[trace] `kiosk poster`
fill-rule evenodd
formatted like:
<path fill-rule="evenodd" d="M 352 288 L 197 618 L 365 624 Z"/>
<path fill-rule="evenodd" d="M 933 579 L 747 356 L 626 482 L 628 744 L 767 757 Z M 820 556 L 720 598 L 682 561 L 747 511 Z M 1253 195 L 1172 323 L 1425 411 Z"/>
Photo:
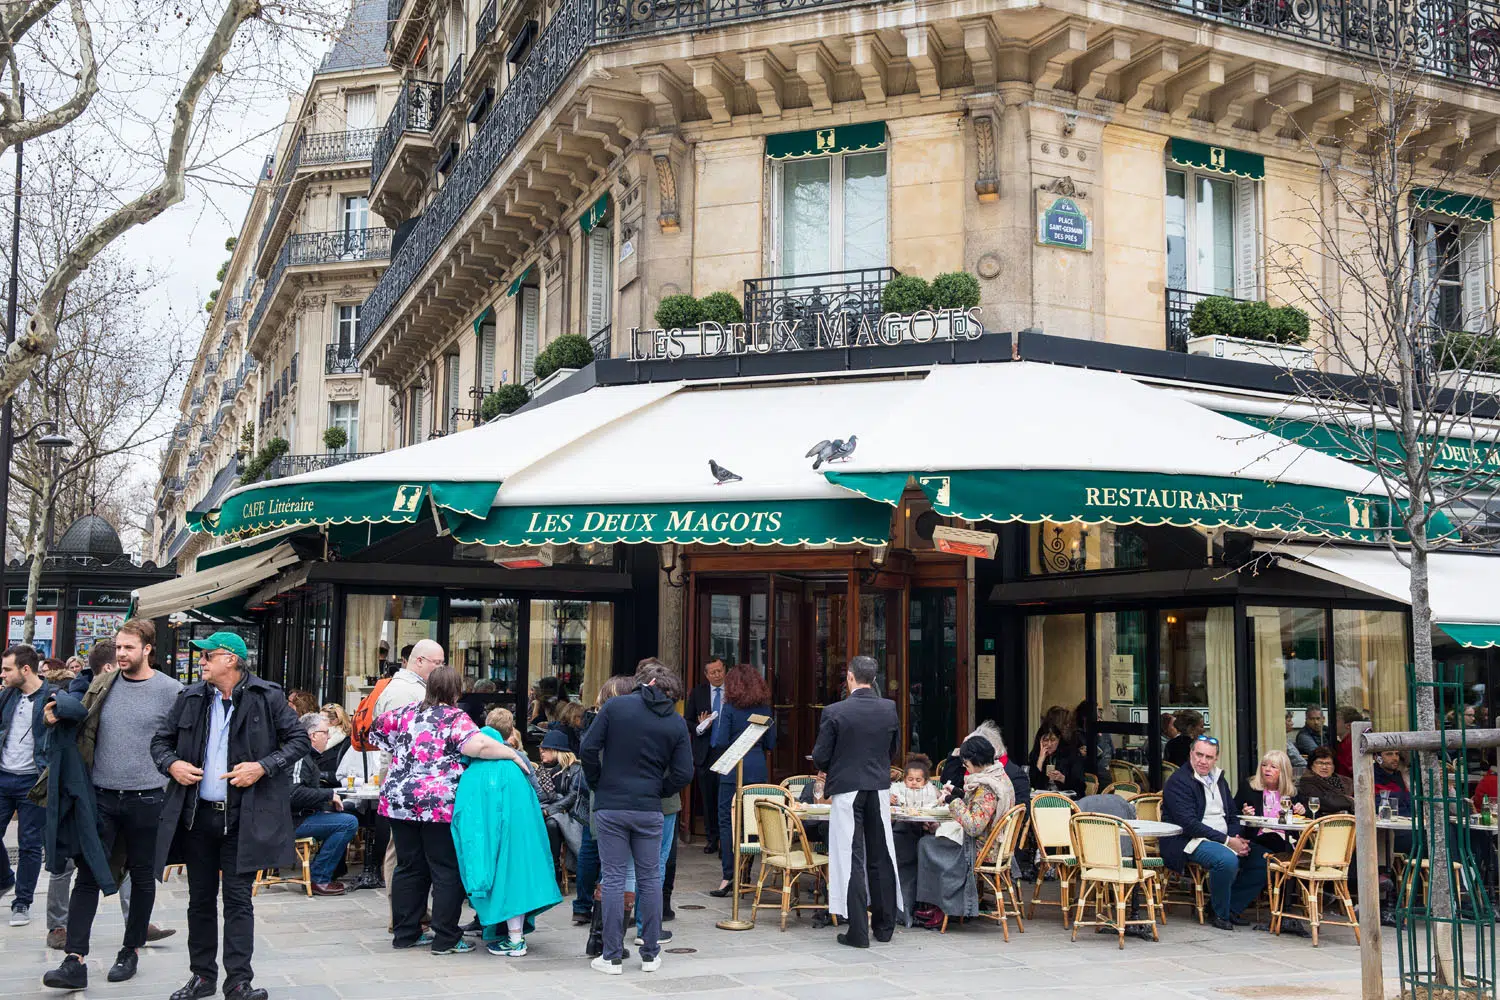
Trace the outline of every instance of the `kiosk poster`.
<path fill-rule="evenodd" d="M 56 616 L 55 612 L 36 612 L 33 638 L 31 643 L 41 657 L 45 658 L 53 655 Z M 23 642 L 25 617 L 24 612 L 9 612 L 8 645 L 13 645 Z"/>
<path fill-rule="evenodd" d="M 86 657 L 96 643 L 104 639 L 113 639 L 126 620 L 123 614 L 104 612 L 87 612 L 81 611 L 77 614 L 74 641 L 74 652 L 81 657 Z"/>

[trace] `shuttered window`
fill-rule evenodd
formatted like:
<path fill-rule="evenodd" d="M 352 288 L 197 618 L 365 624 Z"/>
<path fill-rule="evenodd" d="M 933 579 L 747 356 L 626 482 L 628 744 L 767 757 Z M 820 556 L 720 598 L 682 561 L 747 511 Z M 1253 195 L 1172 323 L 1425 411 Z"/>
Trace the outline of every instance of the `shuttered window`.
<path fill-rule="evenodd" d="M 1470 221 L 1443 213 L 1422 213 L 1415 218 L 1416 242 L 1427 284 L 1428 314 L 1436 332 L 1463 330 L 1480 334 L 1489 330 L 1490 284 L 1489 274 L 1492 258 L 1490 223 Z"/>
<path fill-rule="evenodd" d="M 611 321 L 612 279 L 612 242 L 608 227 L 600 226 L 591 230 L 587 237 L 587 332 L 590 337 L 608 327 Z"/>
<path fill-rule="evenodd" d="M 1223 295 L 1243 299 L 1260 299 L 1258 180 L 1207 172 L 1170 170 L 1166 172 L 1165 213 L 1168 287 L 1208 295 Z"/>
<path fill-rule="evenodd" d="M 496 328 L 492 321 L 480 327 L 478 357 L 478 369 L 476 373 L 476 385 L 482 390 L 489 390 L 498 384 L 495 367 L 496 353 Z"/>
<path fill-rule="evenodd" d="M 451 433 L 457 430 L 457 419 L 454 413 L 461 407 L 459 375 L 460 359 L 457 354 L 449 354 L 444 357 L 445 375 L 446 403 L 441 418 L 447 432 Z"/>
<path fill-rule="evenodd" d="M 527 286 L 521 288 L 518 296 L 520 303 L 520 335 L 518 339 L 518 363 L 519 381 L 523 383 L 531 380 L 534 375 L 534 367 L 538 351 L 539 329 L 539 289 Z"/>

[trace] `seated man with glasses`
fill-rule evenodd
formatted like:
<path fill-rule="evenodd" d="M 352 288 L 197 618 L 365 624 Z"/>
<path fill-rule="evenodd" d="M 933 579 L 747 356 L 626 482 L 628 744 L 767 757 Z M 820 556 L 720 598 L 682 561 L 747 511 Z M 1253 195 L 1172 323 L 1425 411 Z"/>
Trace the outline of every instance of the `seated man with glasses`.
<path fill-rule="evenodd" d="M 1200 734 L 1194 739 L 1188 757 L 1189 767 L 1176 770 L 1165 782 L 1162 792 L 1161 812 L 1163 821 L 1182 827 L 1182 835 L 1160 839 L 1160 852 L 1168 867 L 1181 873 L 1191 861 L 1208 872 L 1214 927 L 1231 932 L 1236 925 L 1245 926 L 1250 922 L 1239 916 L 1266 887 L 1267 867 L 1263 849 L 1240 835 L 1240 823 L 1229 787 L 1218 764 L 1219 750 L 1218 739 Z"/>

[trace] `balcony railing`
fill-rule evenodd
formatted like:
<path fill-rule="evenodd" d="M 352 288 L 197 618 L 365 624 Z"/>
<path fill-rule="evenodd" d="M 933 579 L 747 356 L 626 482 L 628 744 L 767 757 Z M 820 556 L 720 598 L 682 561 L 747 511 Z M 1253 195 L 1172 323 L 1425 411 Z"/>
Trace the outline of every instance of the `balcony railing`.
<path fill-rule="evenodd" d="M 371 456 L 378 453 L 341 453 L 289 454 L 278 457 L 267 468 L 266 479 L 276 479 L 321 470 Z"/>
<path fill-rule="evenodd" d="M 594 353 L 595 360 L 606 359 L 611 356 L 612 344 L 612 325 L 607 325 L 589 337 L 589 343 Z"/>
<path fill-rule="evenodd" d="M 855 329 L 860 318 L 868 318 L 872 324 L 878 324 L 881 313 L 881 296 L 885 286 L 900 273 L 890 266 L 853 270 L 749 279 L 744 281 L 744 314 L 747 322 L 786 321 L 806 320 L 796 333 L 806 347 L 814 346 L 816 329 L 815 317 L 845 316 L 846 329 Z"/>
<path fill-rule="evenodd" d="M 344 344 L 328 344 L 325 349 L 325 375 L 350 374 L 358 374 L 360 370 L 352 345 Z"/>
<path fill-rule="evenodd" d="M 475 43 L 476 49 L 487 41 L 493 33 L 497 23 L 497 5 L 496 0 L 488 0 L 481 12 L 476 22 Z"/>
<path fill-rule="evenodd" d="M 293 235 L 288 242 L 288 259 L 290 265 L 296 265 L 384 259 L 390 256 L 391 230 L 382 227 L 354 230 L 345 230 L 315 233 L 301 233 Z M 273 283 L 268 280 L 266 288 L 271 289 Z"/>
<path fill-rule="evenodd" d="M 1187 352 L 1187 343 L 1191 336 L 1189 329 L 1189 321 L 1194 308 L 1202 300 L 1214 296 L 1210 293 L 1202 293 L 1173 288 L 1167 288 L 1166 293 L 1165 318 L 1166 344 L 1168 350 Z M 1245 301 L 1226 296 L 1219 296 L 1238 301 Z"/>
<path fill-rule="evenodd" d="M 283 179 L 276 189 L 276 193 L 264 224 L 257 248 L 257 259 L 264 253 L 269 236 L 275 227 L 276 220 L 300 165 L 303 141 L 300 137 L 293 149 L 290 159 L 281 171 Z"/>
<path fill-rule="evenodd" d="M 401 136 L 405 133 L 430 133 L 435 124 L 442 106 L 442 87 L 436 82 L 413 80 L 404 84 L 391 113 L 372 146 L 371 184 L 372 188 L 378 183 Z M 399 4 L 399 0 L 392 0 L 392 4 Z"/>
<path fill-rule="evenodd" d="M 236 378 L 232 377 L 225 380 L 220 392 L 220 401 L 221 405 L 226 405 L 231 402 L 240 387 L 240 381 Z"/>
<path fill-rule="evenodd" d="M 241 317 L 243 309 L 243 299 L 239 296 L 233 296 L 228 299 L 225 308 L 225 317 L 226 321 L 238 320 Z"/>
<path fill-rule="evenodd" d="M 458 97 L 464 78 L 464 56 L 461 52 L 456 58 L 445 79 L 443 86 L 443 105 L 451 105 Z"/>
<path fill-rule="evenodd" d="M 380 130 L 372 128 L 368 129 L 309 134 L 302 137 L 300 165 L 314 165 L 355 161 L 369 159 Z"/>
<path fill-rule="evenodd" d="M 389 45 L 394 33 L 396 25 L 400 19 L 401 14 L 407 0 L 387 0 L 387 45 Z"/>

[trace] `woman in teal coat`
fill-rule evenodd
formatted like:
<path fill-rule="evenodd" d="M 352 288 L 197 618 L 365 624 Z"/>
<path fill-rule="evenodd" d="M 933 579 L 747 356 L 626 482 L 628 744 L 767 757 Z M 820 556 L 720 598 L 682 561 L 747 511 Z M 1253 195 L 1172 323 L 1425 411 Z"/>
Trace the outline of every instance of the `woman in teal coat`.
<path fill-rule="evenodd" d="M 526 953 L 524 930 L 529 918 L 562 901 L 554 875 L 548 835 L 530 769 L 517 760 L 470 760 L 458 784 L 451 828 L 457 851 L 461 880 L 483 926 L 496 928 L 487 950 L 494 954 L 518 958 Z M 499 733 L 487 727 L 480 731 L 500 741 Z"/>

